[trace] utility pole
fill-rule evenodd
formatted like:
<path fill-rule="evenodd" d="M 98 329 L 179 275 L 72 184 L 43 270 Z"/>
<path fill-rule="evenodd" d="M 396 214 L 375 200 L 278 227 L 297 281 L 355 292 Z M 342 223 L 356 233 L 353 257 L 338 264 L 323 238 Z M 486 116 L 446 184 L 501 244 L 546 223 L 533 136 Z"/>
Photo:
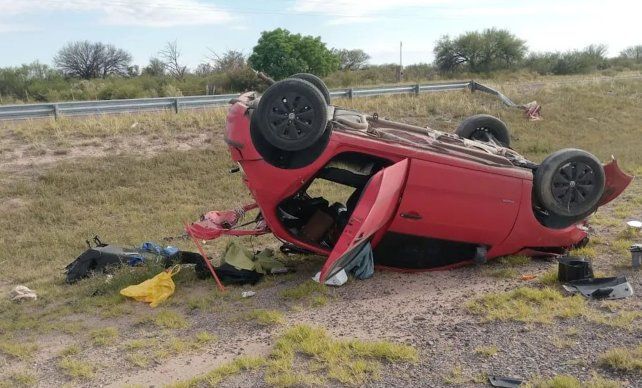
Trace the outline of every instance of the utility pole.
<path fill-rule="evenodd" d="M 401 82 L 403 78 L 403 72 L 402 53 L 402 41 L 400 41 L 399 56 L 399 63 L 398 78 L 398 82 Z"/>

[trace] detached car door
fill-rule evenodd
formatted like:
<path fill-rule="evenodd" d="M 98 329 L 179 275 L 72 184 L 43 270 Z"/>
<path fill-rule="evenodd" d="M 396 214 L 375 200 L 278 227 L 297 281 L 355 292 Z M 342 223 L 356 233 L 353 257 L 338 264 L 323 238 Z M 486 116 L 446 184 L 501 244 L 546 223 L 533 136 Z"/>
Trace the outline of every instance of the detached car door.
<path fill-rule="evenodd" d="M 405 159 L 378 172 L 370 178 L 346 226 L 321 270 L 320 283 L 333 276 L 354 259 L 362 246 L 379 230 L 391 220 L 398 206 L 405 182 L 409 166 L 409 161 Z"/>

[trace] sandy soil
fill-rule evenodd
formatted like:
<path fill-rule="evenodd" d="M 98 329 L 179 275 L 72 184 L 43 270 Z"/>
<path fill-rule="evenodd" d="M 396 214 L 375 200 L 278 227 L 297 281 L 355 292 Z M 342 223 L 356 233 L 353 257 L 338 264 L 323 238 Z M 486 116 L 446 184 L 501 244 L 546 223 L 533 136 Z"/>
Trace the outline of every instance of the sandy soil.
<path fill-rule="evenodd" d="M 94 157 L 98 158 L 113 155 L 131 155 L 150 156 L 157 155 L 166 150 L 172 150 L 187 151 L 195 149 L 206 149 L 212 142 L 213 133 L 209 132 L 202 133 L 181 133 L 172 135 L 160 136 L 155 134 L 133 135 L 117 137 L 91 138 L 72 140 L 63 147 L 58 147 L 52 144 L 42 144 L 24 143 L 15 137 L 11 136 L 2 139 L 3 150 L 0 154 L 0 172 L 5 172 L 13 174 L 32 174 L 56 163 L 75 160 L 81 158 Z"/>

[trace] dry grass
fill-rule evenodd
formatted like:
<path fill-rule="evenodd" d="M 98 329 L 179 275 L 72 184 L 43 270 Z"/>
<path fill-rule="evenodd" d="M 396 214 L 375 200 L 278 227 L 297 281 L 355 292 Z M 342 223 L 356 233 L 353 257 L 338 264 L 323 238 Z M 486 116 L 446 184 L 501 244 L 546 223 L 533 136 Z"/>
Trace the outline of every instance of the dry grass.
<path fill-rule="evenodd" d="M 499 348 L 497 346 L 493 345 L 490 345 L 486 346 L 480 346 L 474 349 L 474 352 L 479 355 L 486 357 L 490 357 L 494 356 L 499 352 Z"/>
<path fill-rule="evenodd" d="M 579 295 L 565 296 L 557 289 L 549 287 L 536 288 L 532 287 L 521 287 L 510 291 L 489 293 L 470 301 L 466 305 L 469 311 L 487 321 L 513 321 L 529 323 L 540 323 L 547 324 L 551 323 L 556 319 L 581 318 L 594 323 L 629 330 L 633 330 L 642 320 L 642 312 L 635 310 L 627 310 L 603 301 L 601 305 L 588 304 L 586 299 Z M 555 346 L 560 348 L 572 346 L 574 344 L 571 340 L 557 338 L 553 341 Z M 568 335 L 573 335 L 572 329 Z"/>
<path fill-rule="evenodd" d="M 561 374 L 563 375 L 557 375 L 549 379 L 540 378 L 530 381 L 523 385 L 527 388 L 619 388 L 624 386 L 619 381 L 607 379 L 595 374 L 593 375 L 591 379 L 583 382 L 572 376 Z"/>
<path fill-rule="evenodd" d="M 259 324 L 263 326 L 269 326 L 281 324 L 285 321 L 284 315 L 280 311 L 274 310 L 258 309 L 250 312 L 247 316 L 248 319 L 256 321 Z"/>
<path fill-rule="evenodd" d="M 94 345 L 99 346 L 103 346 L 112 344 L 118 339 L 119 333 L 117 328 L 113 327 L 107 327 L 105 328 L 97 329 L 90 332 L 90 336 Z"/>
<path fill-rule="evenodd" d="M 216 108 L 204 110 L 184 111 L 177 114 L 167 111 L 150 113 L 122 114 L 73 118 L 32 120 L 8 123 L 0 122 L 0 131 L 10 132 L 24 141 L 35 144 L 52 144 L 64 149 L 70 145 L 70 140 L 86 139 L 85 145 L 96 145 L 96 138 L 131 136 L 153 134 L 161 137 L 165 136 L 188 133 L 201 133 L 222 128 L 227 113 L 225 108 Z"/>
<path fill-rule="evenodd" d="M 172 329 L 180 329 L 185 328 L 189 326 L 189 324 L 183 315 L 176 311 L 170 310 L 162 310 L 155 315 L 152 320 L 154 324 L 161 328 Z"/>
<path fill-rule="evenodd" d="M 216 387 L 225 379 L 241 372 L 258 368 L 266 364 L 266 360 L 261 357 L 238 357 L 232 361 L 216 368 L 204 375 L 191 380 L 168 385 L 167 388 L 184 388 L 199 387 L 203 386 L 208 387 Z"/>
<path fill-rule="evenodd" d="M 89 380 L 93 378 L 96 369 L 94 365 L 90 362 L 80 360 L 69 357 L 64 357 L 59 361 L 58 366 L 65 375 L 75 380 Z"/>
<path fill-rule="evenodd" d="M 24 372 L 15 372 L 9 373 L 6 377 L 0 378 L 0 388 L 23 388 L 36 386 L 37 382 L 37 378 L 32 374 L 28 372 Z"/>
<path fill-rule="evenodd" d="M 2 340 L 0 343 L 0 353 L 17 359 L 24 360 L 29 359 L 36 352 L 38 348 L 36 344 L 32 343 L 18 342 Z"/>
<path fill-rule="evenodd" d="M 265 368 L 265 384 L 275 386 L 324 385 L 334 383 L 362 386 L 368 382 L 379 377 L 379 372 L 382 361 L 395 362 L 416 362 L 418 358 L 417 350 L 409 346 L 383 341 L 369 342 L 353 340 L 347 341 L 333 340 L 323 328 L 302 325 L 297 325 L 288 330 L 279 337 L 268 358 L 257 357 L 241 357 L 219 367 L 204 375 L 171 386 L 176 388 L 208 386 L 216 386 L 227 377 L 250 369 Z"/>
<path fill-rule="evenodd" d="M 481 315 L 487 320 L 509 320 L 523 322 L 550 323 L 557 318 L 569 318 L 582 316 L 586 310 L 586 301 L 580 296 L 564 297 L 559 291 L 549 288 L 521 287 L 508 292 L 490 293 L 467 303 L 467 307 L 471 312 Z"/>
<path fill-rule="evenodd" d="M 309 280 L 296 286 L 287 289 L 281 292 L 281 296 L 286 299 L 293 300 L 301 300 L 311 298 L 315 296 L 327 294 L 329 292 L 327 287 L 324 285 L 311 280 Z"/>
<path fill-rule="evenodd" d="M 639 374 L 642 374 L 642 344 L 637 347 L 632 349 L 624 348 L 614 348 L 601 355 L 599 361 L 600 365 L 621 372 L 631 372 Z"/>

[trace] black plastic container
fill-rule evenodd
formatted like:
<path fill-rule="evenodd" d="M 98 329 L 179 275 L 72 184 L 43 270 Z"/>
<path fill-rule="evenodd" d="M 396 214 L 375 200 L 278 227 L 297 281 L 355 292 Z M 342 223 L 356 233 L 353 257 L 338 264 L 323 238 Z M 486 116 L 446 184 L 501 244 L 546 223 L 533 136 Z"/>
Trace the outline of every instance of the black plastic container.
<path fill-rule="evenodd" d="M 580 280 L 594 277 L 591 263 L 583 258 L 572 256 L 566 256 L 559 259 L 558 274 L 558 280 L 561 282 L 568 282 L 576 280 Z"/>

